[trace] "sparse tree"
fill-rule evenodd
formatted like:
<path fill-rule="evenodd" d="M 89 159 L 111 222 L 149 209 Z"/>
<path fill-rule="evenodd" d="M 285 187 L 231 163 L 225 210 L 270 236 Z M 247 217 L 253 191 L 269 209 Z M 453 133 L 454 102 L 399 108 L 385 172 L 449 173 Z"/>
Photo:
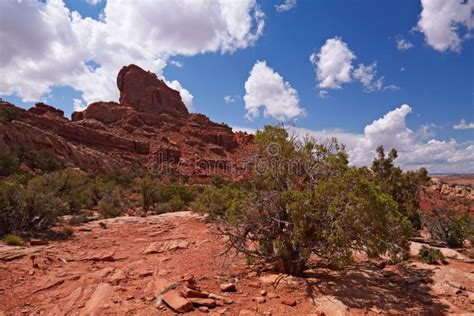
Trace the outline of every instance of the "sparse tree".
<path fill-rule="evenodd" d="M 335 139 L 320 143 L 308 138 L 301 142 L 288 135 L 284 128 L 267 126 L 256 134 L 256 142 L 260 156 L 246 198 L 241 207 L 228 209 L 222 217 L 225 233 L 229 238 L 230 246 L 249 256 L 260 258 L 276 263 L 279 271 L 299 276 L 303 271 L 311 254 L 316 254 L 339 265 L 349 263 L 353 250 L 364 250 L 371 256 L 387 253 L 396 256 L 407 250 L 407 238 L 410 233 L 410 225 L 397 210 L 397 206 L 390 196 L 383 193 L 377 185 L 364 177 L 362 171 L 348 165 L 348 159 L 343 146 L 339 145 Z"/>

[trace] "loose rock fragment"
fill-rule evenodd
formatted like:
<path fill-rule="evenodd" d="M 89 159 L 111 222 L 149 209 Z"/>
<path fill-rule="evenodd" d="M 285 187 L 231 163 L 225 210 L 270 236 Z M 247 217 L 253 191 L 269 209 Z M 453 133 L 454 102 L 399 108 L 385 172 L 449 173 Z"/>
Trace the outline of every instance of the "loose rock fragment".
<path fill-rule="evenodd" d="M 188 288 L 187 286 L 183 286 L 182 290 L 184 297 L 188 298 L 192 297 L 197 298 L 207 298 L 209 297 L 209 293 L 203 292 Z"/>
<path fill-rule="evenodd" d="M 220 287 L 222 292 L 236 292 L 237 290 L 235 284 L 231 283 L 224 283 L 226 284 L 221 284 Z"/>
<path fill-rule="evenodd" d="M 172 291 L 167 292 L 162 298 L 163 301 L 171 308 L 175 311 L 180 313 L 184 313 L 189 311 L 193 309 L 193 303 L 190 301 L 180 296 L 178 292 L 174 290 L 170 290 Z"/>
<path fill-rule="evenodd" d="M 50 242 L 43 240 L 34 239 L 30 240 L 30 246 L 35 246 L 48 245 L 49 243 Z"/>
<path fill-rule="evenodd" d="M 297 302 L 294 300 L 287 299 L 283 299 L 281 302 L 282 304 L 287 305 L 293 307 L 297 305 Z"/>
<path fill-rule="evenodd" d="M 198 306 L 205 306 L 211 308 L 217 307 L 216 306 L 216 301 L 212 299 L 204 298 L 188 298 L 189 301 Z"/>
<path fill-rule="evenodd" d="M 266 301 L 267 300 L 263 297 L 255 297 L 251 299 L 253 300 L 253 301 L 258 303 L 261 304 L 265 303 Z"/>

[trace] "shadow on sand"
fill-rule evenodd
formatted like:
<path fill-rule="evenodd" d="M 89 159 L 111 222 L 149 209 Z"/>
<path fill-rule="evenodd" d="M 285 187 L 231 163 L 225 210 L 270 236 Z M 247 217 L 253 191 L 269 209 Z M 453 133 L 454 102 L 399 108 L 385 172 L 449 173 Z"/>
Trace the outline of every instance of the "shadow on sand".
<path fill-rule="evenodd" d="M 372 264 L 358 264 L 347 269 L 338 271 L 319 266 L 306 276 L 306 291 L 309 298 L 317 304 L 318 298 L 322 295 L 332 296 L 350 308 L 365 309 L 371 309 L 379 313 L 393 313 L 407 315 L 417 314 L 442 315 L 448 313 L 448 306 L 437 302 L 430 292 L 430 285 L 432 281 L 433 270 L 405 268 L 382 269 Z"/>

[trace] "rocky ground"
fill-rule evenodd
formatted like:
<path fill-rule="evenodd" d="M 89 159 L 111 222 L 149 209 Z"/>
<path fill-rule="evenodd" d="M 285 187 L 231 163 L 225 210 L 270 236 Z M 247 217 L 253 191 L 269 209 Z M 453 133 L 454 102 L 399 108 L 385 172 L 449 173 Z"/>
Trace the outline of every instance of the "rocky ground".
<path fill-rule="evenodd" d="M 180 212 L 144 218 L 138 217 L 123 217 L 93 222 L 77 227 L 73 238 L 65 241 L 53 241 L 47 244 L 24 247 L 0 246 L 0 315 L 76 315 L 175 314 L 169 305 L 196 314 L 207 313 L 223 315 L 280 315 L 411 314 L 467 314 L 474 311 L 474 265 L 466 258 L 452 250 L 448 254 L 459 259 L 448 259 L 448 264 L 437 266 L 424 264 L 414 261 L 404 267 L 362 262 L 342 271 L 331 270 L 321 264 L 306 272 L 305 277 L 298 278 L 275 274 L 261 266 L 247 267 L 245 258 L 219 255 L 224 249 L 224 243 L 213 225 L 204 223 L 200 217 L 190 212 Z M 412 251 L 416 251 L 420 244 L 412 244 Z M 208 298 L 190 298 L 193 296 L 203 296 Z"/>

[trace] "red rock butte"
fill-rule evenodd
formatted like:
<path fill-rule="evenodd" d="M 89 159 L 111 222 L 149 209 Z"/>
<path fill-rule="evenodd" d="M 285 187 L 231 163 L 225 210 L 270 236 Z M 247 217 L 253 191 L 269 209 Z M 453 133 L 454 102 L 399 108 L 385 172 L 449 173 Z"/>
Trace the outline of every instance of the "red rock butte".
<path fill-rule="evenodd" d="M 72 120 L 64 118 L 64 112 L 41 102 L 26 111 L 4 101 L 0 101 L 0 109 L 19 112 L 16 119 L 0 121 L 0 144 L 14 149 L 19 145 L 38 150 L 42 150 L 55 157 L 67 166 L 80 168 L 87 171 L 99 171 L 122 170 L 137 168 L 155 168 L 158 161 L 167 164 L 167 168 L 189 176 L 193 179 L 205 179 L 212 175 L 218 174 L 234 179 L 245 176 L 248 172 L 245 162 L 254 151 L 253 135 L 239 132 L 234 133 L 228 125 L 215 123 L 206 116 L 189 112 L 182 100 L 179 92 L 170 88 L 154 74 L 135 65 L 127 65 L 120 70 L 117 77 L 117 86 L 120 92 L 119 102 L 96 102 L 89 104 L 84 111 L 72 113 Z"/>

